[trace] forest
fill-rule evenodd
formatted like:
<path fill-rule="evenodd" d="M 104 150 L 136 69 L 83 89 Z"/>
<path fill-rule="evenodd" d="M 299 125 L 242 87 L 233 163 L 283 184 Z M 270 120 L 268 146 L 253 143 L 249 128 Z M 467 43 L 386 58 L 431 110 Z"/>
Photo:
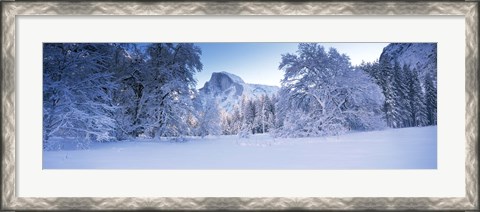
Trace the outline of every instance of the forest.
<path fill-rule="evenodd" d="M 401 64 L 393 57 L 353 66 L 348 56 L 340 53 L 334 48 L 326 49 L 318 43 L 300 43 L 296 52 L 285 52 L 278 63 L 278 69 L 284 73 L 279 92 L 273 95 L 263 95 L 255 98 L 243 96 L 239 104 L 230 112 L 220 107 L 215 96 L 205 95 L 197 90 L 196 74 L 203 70 L 202 49 L 193 43 L 156 43 L 146 44 L 108 43 L 43 43 L 43 149 L 52 150 L 59 148 L 52 140 L 59 138 L 76 139 L 78 149 L 88 148 L 92 143 L 134 140 L 138 138 L 154 139 L 165 138 L 177 142 L 184 142 L 189 137 L 203 137 L 211 135 L 237 135 L 241 138 L 247 138 L 255 134 L 268 134 L 280 138 L 318 137 L 344 134 L 348 132 L 381 130 L 391 128 L 423 127 L 437 124 L 437 92 L 436 77 L 405 64 Z"/>

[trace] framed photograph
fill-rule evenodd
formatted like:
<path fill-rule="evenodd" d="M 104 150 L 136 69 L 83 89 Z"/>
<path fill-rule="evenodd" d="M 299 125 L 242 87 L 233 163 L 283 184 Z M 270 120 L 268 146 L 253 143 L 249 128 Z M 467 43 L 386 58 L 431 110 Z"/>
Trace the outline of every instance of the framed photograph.
<path fill-rule="evenodd" d="M 247 2 L 167 2 L 2 2 L 2 210 L 87 209 L 121 210 L 144 209 L 315 209 L 319 210 L 378 209 L 478 210 L 478 2 Z"/>

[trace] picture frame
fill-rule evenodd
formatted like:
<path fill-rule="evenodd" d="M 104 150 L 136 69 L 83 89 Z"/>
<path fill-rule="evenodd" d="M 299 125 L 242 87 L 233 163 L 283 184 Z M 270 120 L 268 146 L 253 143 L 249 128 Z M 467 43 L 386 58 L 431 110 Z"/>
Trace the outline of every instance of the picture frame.
<path fill-rule="evenodd" d="M 269 209 L 321 209 L 326 210 L 369 209 L 478 210 L 478 78 L 478 2 L 342 2 L 244 2 L 240 1 L 222 2 L 167 2 L 38 2 L 2 2 L 2 148 L 2 209 L 8 210 L 87 209 L 119 210 L 144 209 Z M 22 154 L 16 151 L 16 92 L 16 44 L 16 17 L 21 16 L 36 16 L 38 15 L 165 15 L 218 15 L 254 15 L 363 15 L 459 15 L 465 17 L 465 36 L 466 40 L 465 53 L 465 97 L 466 101 L 465 116 L 465 155 L 465 188 L 466 192 L 464 197 L 145 197 L 17 197 L 16 192 L 16 154 Z"/>

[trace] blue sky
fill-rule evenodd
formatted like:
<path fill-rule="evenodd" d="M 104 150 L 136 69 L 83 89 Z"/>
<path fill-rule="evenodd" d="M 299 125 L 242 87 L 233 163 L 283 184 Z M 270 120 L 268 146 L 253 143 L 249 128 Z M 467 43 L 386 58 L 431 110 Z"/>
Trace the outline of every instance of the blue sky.
<path fill-rule="evenodd" d="M 284 72 L 278 69 L 282 54 L 291 53 L 296 53 L 298 43 L 196 43 L 202 50 L 201 60 L 204 66 L 203 71 L 196 74 L 197 81 L 197 88 L 203 87 L 204 83 L 209 80 L 212 73 L 223 71 L 229 72 L 239 76 L 247 83 L 274 85 L 279 86 Z M 370 62 L 378 59 L 383 49 L 389 43 L 320 43 L 327 48 L 334 47 L 340 52 L 349 56 L 353 65 L 359 65 L 362 61 Z"/>

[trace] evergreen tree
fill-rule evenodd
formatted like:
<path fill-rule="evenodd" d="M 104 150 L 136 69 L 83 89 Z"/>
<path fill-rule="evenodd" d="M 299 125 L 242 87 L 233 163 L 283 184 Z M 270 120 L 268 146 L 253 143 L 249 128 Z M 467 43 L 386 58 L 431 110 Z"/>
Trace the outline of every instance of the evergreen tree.
<path fill-rule="evenodd" d="M 243 127 L 244 131 L 247 131 L 251 133 L 251 134 L 255 134 L 256 132 L 256 128 L 258 113 L 257 115 L 258 109 L 257 111 L 257 106 L 253 100 L 248 100 L 245 108 L 244 109 L 244 125 Z"/>
<path fill-rule="evenodd" d="M 265 97 L 265 103 L 264 110 L 265 118 L 264 122 L 265 128 L 265 132 L 268 132 L 275 127 L 275 104 L 274 106 L 275 97 L 273 96 L 270 98 L 267 94 Z"/>
<path fill-rule="evenodd" d="M 397 123 L 396 127 L 411 127 L 413 122 L 410 118 L 411 114 L 410 104 L 408 96 L 408 90 L 407 81 L 408 83 L 407 75 L 405 70 L 409 68 L 405 64 L 402 70 L 397 60 L 394 66 L 393 81 L 393 86 L 395 94 L 395 112 L 398 116 L 396 121 Z"/>
<path fill-rule="evenodd" d="M 426 125 L 432 125 L 436 124 L 436 77 L 427 72 L 422 80 L 418 73 L 409 69 L 412 64 L 404 63 L 402 69 L 396 57 L 387 54 L 378 61 L 367 63 L 363 62 L 358 68 L 363 70 L 375 79 L 376 84 L 380 86 L 385 99 L 383 111 L 384 111 L 388 126 L 393 128 L 423 126 Z M 424 120 L 425 113 L 427 117 L 427 121 Z M 416 81 L 421 81 L 420 83 Z M 424 99 L 422 104 L 422 99 Z M 394 62 L 392 67 L 393 60 Z"/>
<path fill-rule="evenodd" d="M 412 120 L 414 121 L 414 125 L 412 126 L 426 126 L 428 123 L 426 107 L 424 93 L 423 93 L 419 78 L 418 77 L 418 73 L 415 69 L 411 71 L 410 92 L 409 92 L 412 111 Z"/>
<path fill-rule="evenodd" d="M 388 60 L 381 60 L 379 66 L 381 74 L 379 78 L 380 86 L 382 89 L 385 98 L 384 107 L 385 116 L 387 124 L 390 127 L 396 128 L 401 126 L 398 126 L 398 120 L 401 115 L 400 115 L 396 109 L 396 104 L 397 100 L 396 93 L 396 89 L 392 83 L 394 80 L 393 78 L 394 72 L 393 68 Z"/>
<path fill-rule="evenodd" d="M 233 134 L 233 123 L 232 116 L 231 116 L 226 112 L 222 110 L 220 114 L 221 114 L 221 125 L 222 135 L 229 135 Z"/>
<path fill-rule="evenodd" d="M 241 107 L 241 113 L 240 111 L 241 117 L 241 125 L 240 129 L 238 133 L 239 137 L 244 138 L 246 138 L 255 133 L 254 128 L 254 126 L 256 114 L 255 104 L 249 99 L 245 96 L 242 96 Z"/>
<path fill-rule="evenodd" d="M 437 123 L 437 90 L 435 86 L 434 85 L 433 79 L 430 74 L 427 73 L 426 77 L 425 78 L 425 84 L 424 82 L 425 87 L 426 107 L 427 113 L 428 125 L 436 125 Z"/>
<path fill-rule="evenodd" d="M 235 106 L 233 112 L 232 116 L 231 114 L 232 126 L 232 130 L 231 134 L 237 134 L 241 131 L 244 118 L 244 116 L 242 112 L 241 111 L 238 106 Z"/>
<path fill-rule="evenodd" d="M 381 86 L 383 92 L 382 76 L 383 78 L 383 76 L 380 70 L 380 64 L 378 60 L 376 60 L 372 62 L 366 62 L 362 61 L 362 63 L 356 68 L 362 70 L 374 79 L 375 83 Z"/>

